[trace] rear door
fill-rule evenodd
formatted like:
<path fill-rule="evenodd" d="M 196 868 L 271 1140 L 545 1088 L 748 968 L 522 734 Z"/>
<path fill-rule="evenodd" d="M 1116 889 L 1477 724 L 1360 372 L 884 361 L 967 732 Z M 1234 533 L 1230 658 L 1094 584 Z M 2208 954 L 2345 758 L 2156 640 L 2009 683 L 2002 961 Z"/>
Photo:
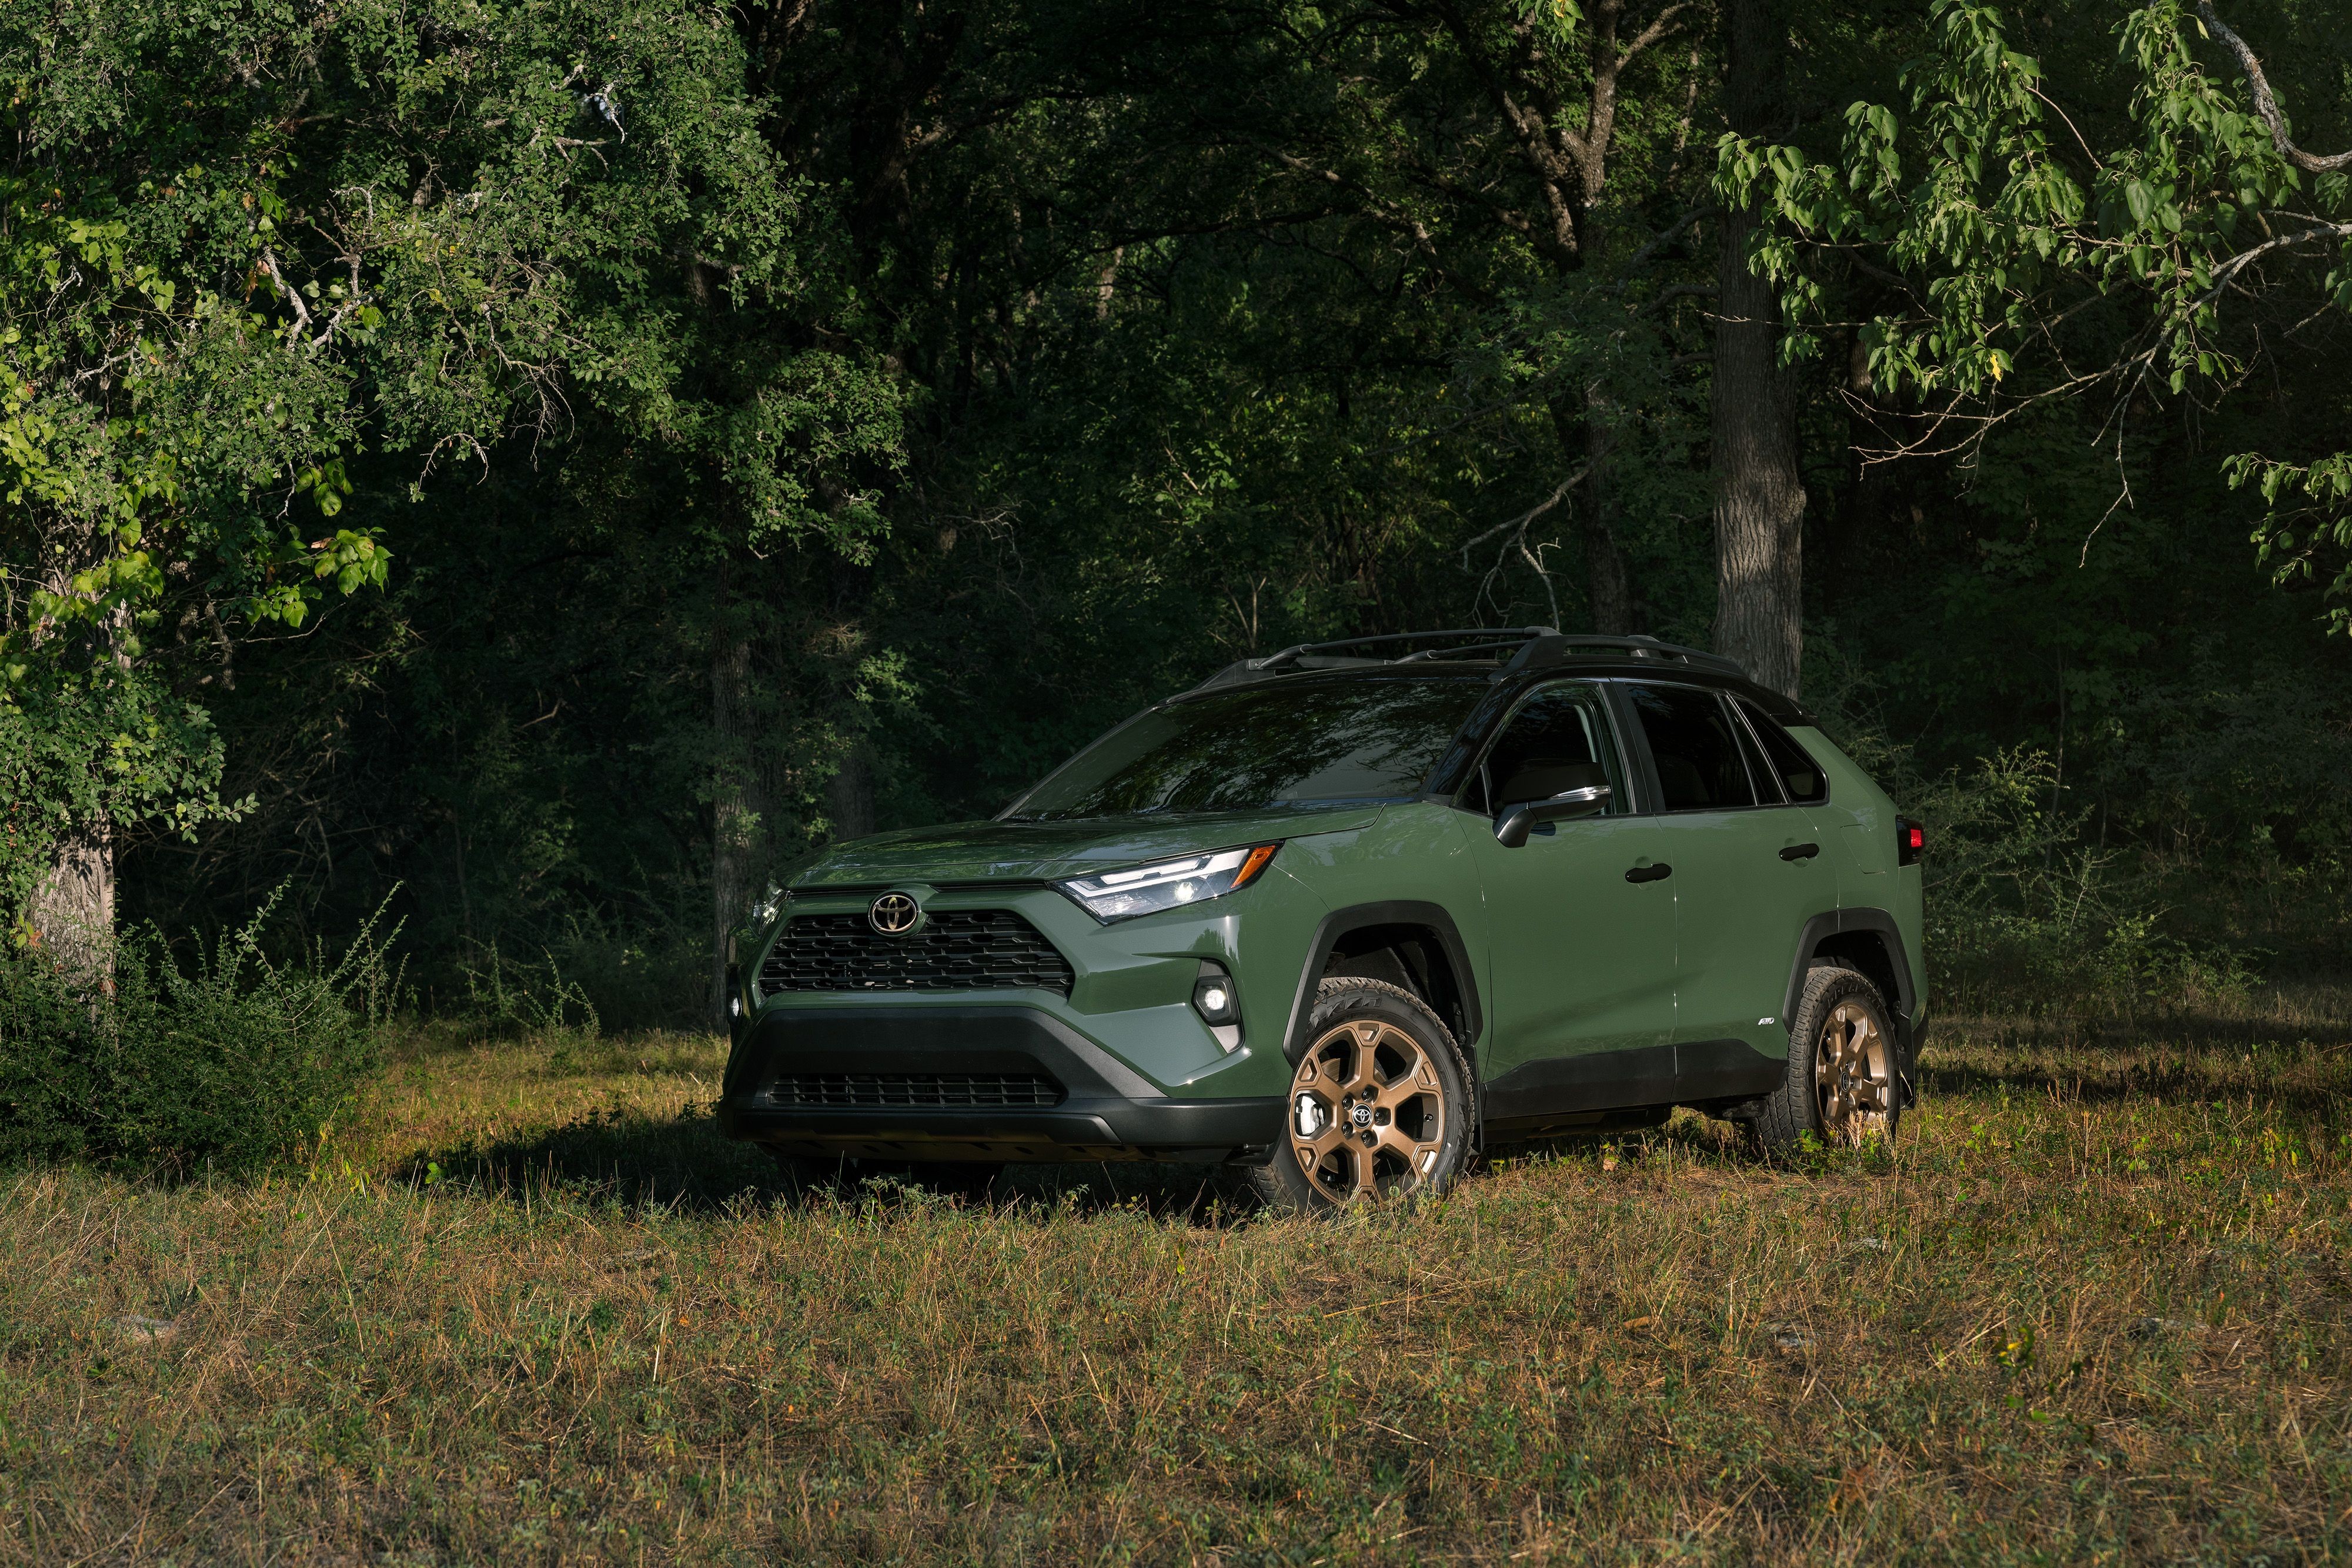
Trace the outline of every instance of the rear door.
<path fill-rule="evenodd" d="M 1656 870 L 1663 837 L 1656 818 L 1636 813 L 1628 768 L 1601 693 L 1590 682 L 1568 681 L 1538 687 L 1524 697 L 1499 732 L 1457 803 L 1477 819 L 1462 823 L 1485 894 L 1494 1025 L 1484 1067 L 1490 1082 L 1532 1063 L 1593 1053 L 1662 1048 L 1673 1032 L 1675 938 L 1672 886 Z M 1491 819 L 1507 805 L 1602 783 L 1613 791 L 1608 810 L 1592 816 L 1538 825 L 1518 849 L 1496 841 Z M 1557 1074 L 1538 1074 L 1548 1099 Z"/>
<path fill-rule="evenodd" d="M 1711 1071 L 1734 1069 L 1755 1053 L 1785 1058 L 1788 1024 L 1780 1015 L 1798 942 L 1809 919 L 1838 907 L 1836 861 L 1811 810 L 1789 799 L 1786 787 L 1729 695 L 1707 688 L 1643 682 L 1626 689 L 1659 790 L 1664 858 L 1674 867 L 1678 954 L 1675 1040 L 1686 1093 L 1702 1094 Z"/>

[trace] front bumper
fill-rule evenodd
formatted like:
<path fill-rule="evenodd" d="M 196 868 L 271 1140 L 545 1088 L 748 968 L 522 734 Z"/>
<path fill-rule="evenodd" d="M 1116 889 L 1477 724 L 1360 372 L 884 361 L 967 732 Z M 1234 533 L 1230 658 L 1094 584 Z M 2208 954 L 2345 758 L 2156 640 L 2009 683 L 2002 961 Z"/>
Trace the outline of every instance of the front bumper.
<path fill-rule="evenodd" d="M 782 1008 L 770 1004 L 736 1044 L 717 1115 L 723 1133 L 795 1156 L 960 1160 L 1216 1159 L 1254 1156 L 1279 1138 L 1284 1101 L 1278 1096 L 1186 1100 L 1168 1097 L 1136 1071 L 1041 1008 L 1017 1005 Z M 805 1103 L 779 1090 L 790 1081 L 825 1080 L 849 1096 L 905 1099 L 904 1083 L 944 1076 L 966 1082 L 976 1074 L 1048 1079 L 1059 1098 L 1042 1105 Z"/>

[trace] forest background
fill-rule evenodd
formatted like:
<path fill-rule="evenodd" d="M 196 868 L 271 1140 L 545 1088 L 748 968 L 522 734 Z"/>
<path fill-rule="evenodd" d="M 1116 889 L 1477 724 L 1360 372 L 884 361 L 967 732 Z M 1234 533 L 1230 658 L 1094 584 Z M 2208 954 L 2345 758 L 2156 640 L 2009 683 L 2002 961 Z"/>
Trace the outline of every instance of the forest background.
<path fill-rule="evenodd" d="M 2343 965 L 2352 818 L 2352 645 L 2341 632 L 2352 336 L 2352 38 L 2316 0 L 2139 7 L 1724 0 L 874 3 L 118 0 L 16 9 L 0 25 L 9 156 L 0 174 L 0 565 L 5 566 L 0 883 L 16 947 L 84 964 L 93 930 L 236 930 L 275 895 L 273 942 L 346 941 L 385 911 L 425 1006 L 658 1025 L 708 1016 L 719 938 L 780 867 L 835 837 L 986 814 L 1107 725 L 1234 658 L 1308 640 L 1445 625 L 1545 623 L 1718 646 L 1805 700 L 1937 830 L 1939 982 L 2124 1003 Z"/>

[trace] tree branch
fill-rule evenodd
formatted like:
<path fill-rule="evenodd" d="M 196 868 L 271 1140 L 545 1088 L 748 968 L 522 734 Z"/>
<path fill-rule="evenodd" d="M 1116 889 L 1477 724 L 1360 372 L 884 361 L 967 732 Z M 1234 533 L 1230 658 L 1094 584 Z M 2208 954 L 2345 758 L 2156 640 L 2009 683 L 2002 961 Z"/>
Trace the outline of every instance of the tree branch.
<path fill-rule="evenodd" d="M 1640 53 L 1664 37 L 1669 30 L 1676 15 L 1689 7 L 1690 0 L 1679 0 L 1668 6 L 1617 57 L 1616 67 L 1620 73 Z"/>
<path fill-rule="evenodd" d="M 2326 224 L 2290 235 L 2278 236 L 2229 258 L 2214 271 L 2212 287 L 2195 302 L 2193 308 L 2200 308 L 2215 300 L 2246 266 L 2266 253 L 2324 238 L 2352 238 L 2352 222 Z"/>
<path fill-rule="evenodd" d="M 1469 551 L 1490 539 L 1517 529 L 1522 537 L 1527 527 L 1559 505 L 1574 486 L 1584 478 L 1591 469 L 1588 462 L 1582 465 L 1562 480 L 1549 496 L 1518 516 L 1488 529 L 1462 545 L 1464 566 L 1467 570 Z"/>
<path fill-rule="evenodd" d="M 2273 143 L 2282 157 L 2297 168 L 2315 173 L 2328 173 L 2352 168 L 2352 150 L 2333 156 L 2305 152 L 2289 139 L 2284 119 L 2258 58 L 2242 39 L 2218 17 L 2210 0 L 2196 0 L 2198 12 L 2209 28 L 2232 54 L 2252 84 L 2256 111 L 2269 128 Z"/>

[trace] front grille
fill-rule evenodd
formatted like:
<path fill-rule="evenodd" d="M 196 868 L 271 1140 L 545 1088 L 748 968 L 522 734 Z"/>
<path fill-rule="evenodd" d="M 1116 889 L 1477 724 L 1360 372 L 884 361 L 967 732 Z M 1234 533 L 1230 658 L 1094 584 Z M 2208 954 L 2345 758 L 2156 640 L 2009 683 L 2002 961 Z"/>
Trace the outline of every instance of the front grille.
<path fill-rule="evenodd" d="M 770 1098 L 778 1105 L 853 1108 L 966 1108 L 1049 1107 L 1059 1103 L 1062 1092 L 1052 1081 L 1034 1073 L 903 1073 L 899 1074 L 803 1074 L 778 1078 Z"/>
<path fill-rule="evenodd" d="M 920 930 L 902 937 L 875 933 L 864 911 L 793 916 L 760 970 L 761 988 L 768 993 L 877 990 L 930 991 L 1031 988 L 1070 994 L 1075 976 L 1066 959 L 1019 914 L 1004 910 L 952 910 L 933 912 Z"/>

